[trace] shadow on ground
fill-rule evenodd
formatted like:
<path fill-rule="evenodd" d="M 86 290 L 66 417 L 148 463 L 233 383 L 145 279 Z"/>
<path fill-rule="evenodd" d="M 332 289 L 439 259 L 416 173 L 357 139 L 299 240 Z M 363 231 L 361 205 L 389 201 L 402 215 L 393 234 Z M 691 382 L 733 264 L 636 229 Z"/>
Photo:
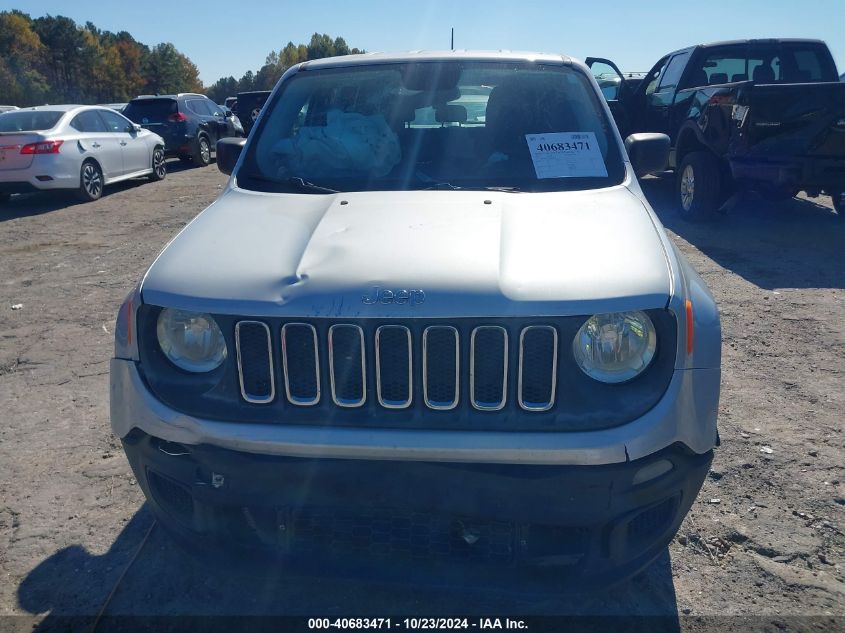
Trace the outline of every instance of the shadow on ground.
<path fill-rule="evenodd" d="M 77 199 L 72 191 L 57 190 L 13 195 L 8 202 L 0 203 L 0 222 L 47 213 L 82 204 L 86 204 Z M 111 185 L 107 185 L 103 190 L 102 199 L 118 193 L 131 190 L 149 183 L 148 178 L 135 178 Z M 174 174 L 195 168 L 190 162 L 184 163 L 179 160 L 168 160 L 167 165 L 168 174 Z"/>
<path fill-rule="evenodd" d="M 794 198 L 776 203 L 768 202 L 750 193 L 740 195 L 726 205 L 726 210 L 707 222 L 690 223 L 680 218 L 674 196 L 674 179 L 670 176 L 662 178 L 647 178 L 641 181 L 642 189 L 664 226 L 694 246 L 718 264 L 761 288 L 845 288 L 845 259 L 841 255 L 845 237 L 845 218 L 838 217 L 831 207 L 829 198 Z"/>
<path fill-rule="evenodd" d="M 235 566 L 216 559 L 211 551 L 203 559 L 182 549 L 157 523 L 108 603 L 105 615 L 112 624 L 141 616 L 271 616 L 370 617 L 472 615 L 489 617 L 557 615 L 625 617 L 644 616 L 641 627 L 626 630 L 678 632 L 677 608 L 668 551 L 637 578 L 608 592 L 570 595 L 521 591 L 524 570 L 513 573 L 513 587 L 491 590 L 464 582 L 458 569 L 454 576 L 434 581 L 415 578 L 413 564 L 397 561 L 393 571 L 404 579 L 387 583 L 380 577 L 339 577 L 318 569 L 287 569 L 279 562 Z M 30 572 L 18 588 L 19 605 L 30 614 L 50 613 L 36 625 L 35 630 L 88 630 L 153 524 L 152 514 L 144 507 L 135 514 L 104 555 L 92 555 L 80 546 L 70 546 L 48 557 Z"/>

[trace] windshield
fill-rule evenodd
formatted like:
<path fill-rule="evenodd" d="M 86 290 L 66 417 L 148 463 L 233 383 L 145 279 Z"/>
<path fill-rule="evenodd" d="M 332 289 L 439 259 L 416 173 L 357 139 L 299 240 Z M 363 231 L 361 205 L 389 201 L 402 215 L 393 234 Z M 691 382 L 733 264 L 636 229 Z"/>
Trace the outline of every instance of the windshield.
<path fill-rule="evenodd" d="M 611 124 L 586 75 L 571 67 L 507 62 L 431 62 L 411 64 L 391 64 L 299 71 L 272 100 L 236 177 L 240 187 L 264 191 L 297 191 L 315 193 L 409 189 L 502 189 L 516 191 L 550 191 L 604 187 L 621 182 L 625 172 Z"/>
<path fill-rule="evenodd" d="M 4 113 L 0 120 L 0 132 L 21 132 L 50 130 L 56 125 L 64 113 L 61 111 L 13 111 Z"/>

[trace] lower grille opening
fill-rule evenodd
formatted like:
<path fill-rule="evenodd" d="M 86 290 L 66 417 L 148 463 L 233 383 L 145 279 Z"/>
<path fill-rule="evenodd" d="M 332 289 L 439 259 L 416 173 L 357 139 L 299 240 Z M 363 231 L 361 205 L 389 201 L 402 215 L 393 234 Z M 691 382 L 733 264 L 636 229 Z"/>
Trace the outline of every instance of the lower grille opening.
<path fill-rule="evenodd" d="M 454 561 L 495 564 L 507 564 L 514 561 L 516 529 L 512 523 L 451 517 L 443 517 L 389 508 L 368 509 L 314 508 L 307 507 L 295 511 L 292 516 L 291 552 L 327 554 L 341 558 L 345 556 L 364 556 L 377 559 L 398 558 L 432 561 Z"/>
<path fill-rule="evenodd" d="M 193 516 L 194 508 L 192 495 L 188 489 L 168 478 L 162 476 L 153 471 L 147 470 L 147 478 L 151 493 L 156 503 L 184 527 L 193 529 Z"/>
<path fill-rule="evenodd" d="M 628 524 L 627 533 L 629 547 L 634 547 L 638 544 L 657 537 L 669 527 L 676 512 L 680 499 L 677 495 L 645 510 L 639 514 Z"/>
<path fill-rule="evenodd" d="M 583 527 L 553 526 L 545 525 L 529 525 L 526 530 L 524 555 L 529 561 L 541 564 L 576 564 L 586 554 L 589 546 L 591 532 L 589 528 Z"/>

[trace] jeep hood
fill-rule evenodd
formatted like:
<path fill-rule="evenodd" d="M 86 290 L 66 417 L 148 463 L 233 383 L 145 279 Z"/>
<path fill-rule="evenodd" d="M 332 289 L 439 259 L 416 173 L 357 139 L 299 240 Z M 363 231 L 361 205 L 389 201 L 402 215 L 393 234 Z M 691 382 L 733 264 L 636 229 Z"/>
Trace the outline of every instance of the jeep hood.
<path fill-rule="evenodd" d="M 184 229 L 157 258 L 142 283 L 144 303 L 224 314 L 337 317 L 562 315 L 666 307 L 671 291 L 671 273 L 661 234 L 640 199 L 623 186 L 600 190 L 545 193 L 519 193 L 456 191 L 368 192 L 317 195 L 257 193 L 231 188 Z M 390 292 L 371 305 L 362 300 L 374 294 L 373 288 L 385 289 L 403 298 L 399 291 L 421 290 L 412 301 L 390 302 Z"/>

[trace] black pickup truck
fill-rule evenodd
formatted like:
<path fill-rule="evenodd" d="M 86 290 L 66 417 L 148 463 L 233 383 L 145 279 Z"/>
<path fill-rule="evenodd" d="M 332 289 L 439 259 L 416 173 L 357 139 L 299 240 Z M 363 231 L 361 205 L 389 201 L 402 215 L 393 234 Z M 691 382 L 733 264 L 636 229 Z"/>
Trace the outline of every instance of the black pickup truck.
<path fill-rule="evenodd" d="M 619 75 L 618 89 L 603 90 L 622 133 L 659 132 L 669 135 L 672 145 L 668 167 L 676 171 L 676 193 L 683 217 L 699 220 L 717 210 L 736 189 L 753 189 L 770 199 L 788 198 L 804 190 L 811 196 L 830 194 L 839 217 L 845 217 L 845 85 L 840 82 L 835 64 L 826 44 L 819 40 L 771 39 L 735 41 L 693 46 L 667 54 L 640 80 L 629 82 L 612 61 L 591 57 L 585 61 L 606 85 L 610 74 Z"/>

